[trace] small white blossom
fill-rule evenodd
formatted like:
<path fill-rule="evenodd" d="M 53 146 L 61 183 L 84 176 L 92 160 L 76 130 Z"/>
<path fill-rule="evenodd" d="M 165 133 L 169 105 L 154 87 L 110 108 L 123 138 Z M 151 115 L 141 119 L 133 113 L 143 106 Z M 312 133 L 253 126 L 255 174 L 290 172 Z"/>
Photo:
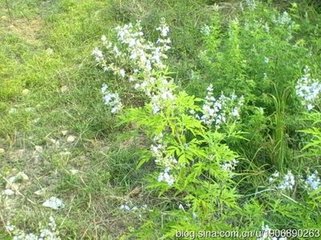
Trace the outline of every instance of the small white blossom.
<path fill-rule="evenodd" d="M 9 224 L 5 226 L 5 230 L 9 232 L 10 232 L 14 231 L 15 227 L 14 225 Z"/>
<path fill-rule="evenodd" d="M 121 55 L 121 51 L 117 48 L 119 47 L 115 46 L 113 48 L 113 52 L 116 57 L 122 56 Z"/>
<path fill-rule="evenodd" d="M 182 204 L 179 204 L 178 208 L 181 210 L 185 211 L 185 210 Z"/>
<path fill-rule="evenodd" d="M 165 182 L 170 186 L 172 186 L 174 184 L 175 180 L 173 176 L 169 174 L 170 169 L 169 168 L 165 168 L 164 171 L 165 172 L 161 172 L 158 177 L 158 181 L 161 182 Z"/>
<path fill-rule="evenodd" d="M 164 18 L 161 19 L 161 25 L 155 30 L 158 30 L 160 33 L 162 37 L 167 37 L 167 36 L 169 32 L 169 28 L 167 24 L 166 23 Z"/>
<path fill-rule="evenodd" d="M 290 170 L 289 170 L 285 176 L 284 176 L 282 181 L 278 187 L 278 189 L 285 190 L 291 190 L 293 189 L 295 184 L 295 180 L 294 176 Z"/>
<path fill-rule="evenodd" d="M 254 10 L 256 8 L 256 4 L 255 0 L 246 0 L 246 5 L 252 10 Z"/>
<path fill-rule="evenodd" d="M 273 185 L 274 185 L 275 188 L 281 190 L 293 190 L 294 187 L 296 182 L 294 176 L 290 170 L 288 170 L 287 174 L 286 174 L 283 176 L 282 177 L 278 171 L 276 171 L 274 172 L 269 179 L 269 183 Z"/>
<path fill-rule="evenodd" d="M 204 104 L 202 108 L 202 116 L 198 118 L 205 124 L 209 126 L 213 125 L 217 128 L 226 123 L 230 119 L 238 119 L 240 116 L 239 112 L 244 100 L 243 97 L 238 98 L 234 93 L 230 97 L 226 97 L 223 93 L 217 99 L 213 95 L 213 86 L 209 85 L 207 88 L 207 93 Z"/>
<path fill-rule="evenodd" d="M 271 176 L 269 179 L 269 182 L 272 183 L 276 181 L 279 177 L 279 175 L 280 175 L 278 171 L 275 171 Z"/>
<path fill-rule="evenodd" d="M 233 108 L 231 114 L 231 116 L 235 117 L 239 117 L 239 112 L 238 108 Z"/>
<path fill-rule="evenodd" d="M 123 210 L 129 211 L 132 209 L 126 204 L 124 204 L 120 206 L 120 209 Z"/>
<path fill-rule="evenodd" d="M 107 37 L 104 35 L 102 35 L 101 40 L 102 42 L 106 42 L 107 41 Z"/>
<path fill-rule="evenodd" d="M 288 25 L 292 24 L 292 20 L 288 13 L 286 12 L 288 11 L 284 11 L 283 13 L 279 15 L 278 19 L 276 21 L 278 24 L 283 25 Z"/>
<path fill-rule="evenodd" d="M 221 168 L 225 171 L 230 172 L 234 170 L 239 161 L 235 159 L 234 159 L 230 161 L 226 161 L 221 164 Z"/>
<path fill-rule="evenodd" d="M 308 111 L 309 111 L 313 109 L 316 101 L 320 97 L 321 93 L 321 84 L 318 79 L 312 79 L 311 77 L 310 70 L 308 66 L 306 66 L 304 70 L 304 74 L 297 82 L 296 89 L 296 93 L 298 97 L 302 99 L 302 103 L 304 104 Z"/>
<path fill-rule="evenodd" d="M 133 212 L 137 211 L 141 210 L 139 211 L 143 211 L 147 210 L 147 205 L 145 204 L 141 206 L 132 206 L 134 205 L 130 202 L 123 204 L 118 208 L 121 210 L 128 212 Z"/>
<path fill-rule="evenodd" d="M 108 90 L 108 86 L 105 84 L 103 84 L 101 89 L 103 96 L 104 103 L 111 108 L 111 113 L 115 114 L 116 113 L 120 112 L 122 110 L 122 106 L 123 107 L 119 96 L 118 93 L 113 93 Z"/>
<path fill-rule="evenodd" d="M 321 182 L 319 176 L 318 178 L 318 173 L 316 170 L 315 172 L 307 176 L 307 179 L 305 181 L 305 187 L 310 190 L 315 190 L 321 187 Z"/>
<path fill-rule="evenodd" d="M 104 57 L 102 51 L 98 48 L 97 47 L 93 50 L 92 54 L 95 58 L 95 59 L 98 63 L 103 61 L 104 59 Z"/>

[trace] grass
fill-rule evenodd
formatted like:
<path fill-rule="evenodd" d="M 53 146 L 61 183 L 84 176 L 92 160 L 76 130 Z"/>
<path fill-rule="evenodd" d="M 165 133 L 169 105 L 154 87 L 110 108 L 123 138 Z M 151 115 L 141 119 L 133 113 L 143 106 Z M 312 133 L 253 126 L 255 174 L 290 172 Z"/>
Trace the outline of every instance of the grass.
<path fill-rule="evenodd" d="M 101 1 L 74 1 L 66 0 L 57 2 L 25 1 L 1 2 L 1 20 L 0 75 L 1 79 L 0 86 L 0 147 L 5 151 L 0 155 L 1 167 L 1 176 L 7 178 L 19 172 L 25 172 L 30 179 L 25 185 L 21 183 L 20 190 L 23 195 L 8 199 L 1 199 L 0 226 L 5 226 L 8 220 L 27 231 L 35 230 L 39 222 L 46 223 L 50 214 L 54 215 L 61 226 L 61 234 L 68 239 L 104 239 L 115 238 L 124 231 L 126 219 L 118 217 L 117 206 L 122 202 L 123 196 L 132 187 L 126 180 L 127 176 L 115 176 L 110 172 L 117 167 L 128 168 L 135 158 L 127 152 L 120 151 L 117 146 L 123 145 L 117 140 L 118 129 L 114 127 L 113 121 L 103 107 L 99 93 L 100 86 L 105 77 L 99 70 L 96 71 L 90 56 L 94 45 L 103 33 L 108 33 L 111 24 L 104 13 L 109 2 Z M 49 196 L 57 196 L 65 201 L 67 208 L 56 213 L 42 207 L 41 203 Z M 44 196 L 37 196 L 34 192 L 40 189 L 46 189 Z M 109 166 L 122 156 L 127 155 L 116 165 Z M 67 137 L 75 136 L 74 142 L 68 142 Z M 115 158 L 109 156 L 109 151 L 114 152 Z M 70 170 L 78 170 L 77 174 L 72 175 Z M 36 147 L 40 146 L 43 150 L 37 152 Z M 110 184 L 114 178 L 120 181 Z M 5 187 L 5 182 L 1 179 L 1 186 Z"/>
<path fill-rule="evenodd" d="M 0 230 L 9 222 L 26 231 L 35 231 L 39 223 L 46 223 L 50 215 L 54 216 L 64 239 L 116 239 L 136 225 L 138 217 L 134 215 L 123 215 L 118 206 L 128 201 L 141 205 L 148 202 L 141 193 L 138 197 L 129 197 L 129 193 L 139 185 L 144 169 L 136 172 L 135 168 L 138 159 L 137 148 L 140 141 L 129 139 L 122 129 L 117 126 L 103 105 L 99 91 L 102 83 L 109 80 L 105 74 L 95 67 L 91 52 L 102 34 L 109 35 L 112 27 L 122 22 L 133 21 L 140 17 L 145 28 L 152 29 L 161 17 L 167 17 L 172 24 L 175 50 L 171 55 L 176 56 L 178 76 L 190 77 L 187 71 L 193 62 L 185 59 L 195 59 L 196 51 L 194 44 L 199 34 L 193 26 L 206 22 L 206 14 L 201 17 L 194 10 L 206 7 L 205 1 L 165 1 L 165 6 L 157 1 L 138 1 L 129 1 L 125 3 L 121 1 L 81 0 L 41 1 L 34 0 L 22 1 L 0 1 L 0 147 L 3 151 L 0 155 L 1 188 L 5 188 L 7 178 L 23 171 L 29 178 L 28 182 L 19 184 L 21 195 L 0 199 Z M 56 196 L 64 200 L 67 207 L 60 211 L 55 212 L 42 207 L 44 200 L 52 196 Z M 37 190 L 44 190 L 43 195 L 35 195 Z M 67 141 L 69 136 L 73 136 L 75 141 Z M 9 237 L 0 231 L 1 238 Z M 179 7 L 181 16 L 176 14 Z M 158 11 L 164 7 L 167 11 Z M 151 39 L 154 33 L 149 32 Z"/>

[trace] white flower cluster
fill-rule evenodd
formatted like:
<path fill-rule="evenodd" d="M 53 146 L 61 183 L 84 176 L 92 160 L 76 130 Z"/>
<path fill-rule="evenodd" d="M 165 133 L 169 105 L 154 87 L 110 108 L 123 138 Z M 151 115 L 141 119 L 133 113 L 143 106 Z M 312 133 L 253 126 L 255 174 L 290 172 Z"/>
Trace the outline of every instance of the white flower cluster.
<path fill-rule="evenodd" d="M 311 110 L 315 107 L 315 103 L 318 98 L 320 97 L 321 89 L 321 84 L 318 79 L 315 79 L 311 78 L 310 69 L 307 65 L 304 69 L 304 74 L 297 82 L 296 89 L 296 93 L 302 100 L 303 105 L 309 110 Z"/>
<path fill-rule="evenodd" d="M 246 5 L 252 10 L 254 10 L 256 8 L 256 4 L 255 0 L 246 0 Z"/>
<path fill-rule="evenodd" d="M 321 182 L 317 171 L 315 171 L 315 172 L 307 176 L 306 180 L 305 181 L 305 185 L 304 185 L 306 189 L 311 190 L 316 190 L 321 187 Z"/>
<path fill-rule="evenodd" d="M 97 48 L 93 50 L 93 54 L 98 64 L 106 71 L 110 71 L 115 75 L 130 82 L 136 90 L 143 92 L 150 100 L 149 104 L 150 108 L 154 114 L 162 113 L 167 107 L 175 105 L 175 101 L 176 97 L 175 92 L 176 86 L 173 82 L 172 78 L 168 76 L 167 68 L 163 61 L 167 58 L 166 52 L 170 49 L 169 43 L 172 41 L 168 38 L 169 28 L 163 19 L 160 25 L 156 30 L 161 34 L 155 44 L 145 40 L 140 21 L 133 25 L 130 23 L 116 28 L 117 37 L 120 44 L 117 45 L 109 42 L 105 36 L 102 37 L 103 51 Z M 239 118 L 239 114 L 240 108 L 243 103 L 243 97 L 238 98 L 233 94 L 230 98 L 222 95 L 217 99 L 213 97 L 213 89 L 211 85 L 208 89 L 208 95 L 205 101 L 203 108 L 202 116 L 196 116 L 198 120 L 208 125 L 215 124 L 216 127 L 228 121 L 232 118 Z M 173 185 L 175 181 L 174 170 L 177 166 L 177 160 L 170 154 L 166 150 L 167 147 L 163 140 L 162 135 L 158 139 L 154 139 L 154 142 L 150 149 L 157 165 L 161 167 L 162 171 L 158 177 L 158 182 L 166 182 L 169 186 Z M 112 107 L 112 112 L 117 112 L 121 107 L 120 101 L 118 95 L 107 91 L 107 85 L 103 85 L 102 90 L 105 103 Z M 227 170 L 234 166 L 226 166 Z"/>
<path fill-rule="evenodd" d="M 279 238 L 275 237 L 271 237 L 271 233 L 272 233 L 271 229 L 268 225 L 264 225 L 264 223 L 262 224 L 261 233 L 261 237 L 257 238 L 257 240 L 287 240 L 287 238 L 285 237 L 281 237 Z"/>
<path fill-rule="evenodd" d="M 233 93 L 230 98 L 222 94 L 216 99 L 213 95 L 213 87 L 211 84 L 207 89 L 207 95 L 205 99 L 205 102 L 202 108 L 202 116 L 200 117 L 197 116 L 202 122 L 208 126 L 214 125 L 217 129 L 223 124 L 227 123 L 228 120 L 233 119 L 238 119 L 240 116 L 240 110 L 243 104 L 244 100 L 243 95 L 239 98 Z"/>
<path fill-rule="evenodd" d="M 101 91 L 103 95 L 103 100 L 105 104 L 111 108 L 111 113 L 115 114 L 116 113 L 120 112 L 122 108 L 122 104 L 119 96 L 118 93 L 113 93 L 108 90 L 108 86 L 105 84 L 102 85 Z"/>
<path fill-rule="evenodd" d="M 4 228 L 11 234 L 13 234 L 13 240 L 61 240 L 60 236 L 59 238 L 59 233 L 56 228 L 56 224 L 54 218 L 50 215 L 49 222 L 47 228 L 43 228 L 41 229 L 39 234 L 30 233 L 26 233 L 23 231 L 18 229 L 17 230 L 15 226 L 9 224 Z"/>
<path fill-rule="evenodd" d="M 284 190 L 292 190 L 294 188 L 295 184 L 295 180 L 294 175 L 290 172 L 292 171 L 288 171 L 286 175 L 284 176 L 282 181 L 278 187 L 279 189 Z"/>
<path fill-rule="evenodd" d="M 284 175 L 282 179 L 280 179 L 280 173 L 277 171 L 274 173 L 272 175 L 269 179 L 269 182 L 272 184 L 279 183 L 276 187 L 277 189 L 284 190 L 288 190 L 290 191 L 294 189 L 295 183 L 295 178 L 291 171 L 289 169 L 287 173 L 287 174 Z"/>
<path fill-rule="evenodd" d="M 166 105 L 167 104 L 173 104 L 174 99 L 175 101 L 175 96 L 173 92 L 173 88 L 172 83 L 168 82 L 166 78 L 164 77 L 160 77 L 159 80 L 160 84 L 157 85 L 161 86 L 157 88 L 157 92 L 152 93 L 151 96 L 151 104 L 154 115 L 155 114 L 161 111 Z"/>
<path fill-rule="evenodd" d="M 286 33 L 287 38 L 285 39 L 288 41 L 292 39 L 293 38 L 292 34 L 296 24 L 292 19 L 288 12 L 284 11 L 284 12 L 280 14 L 276 17 L 277 16 L 273 16 L 272 20 L 276 25 L 281 27 L 282 28 L 286 28 L 286 31 L 283 33 Z"/>
<path fill-rule="evenodd" d="M 278 17 L 273 19 L 273 23 L 274 22 L 281 25 L 292 25 L 294 23 L 289 15 L 285 10 L 284 12 L 279 15 Z"/>
<path fill-rule="evenodd" d="M 175 179 L 170 173 L 170 168 L 168 167 L 166 167 L 163 172 L 160 173 L 158 177 L 158 181 L 161 182 L 165 182 L 170 186 L 174 185 Z"/>
<path fill-rule="evenodd" d="M 120 47 L 108 41 L 106 37 L 102 36 L 102 42 L 108 57 L 107 59 L 101 49 L 95 48 L 92 53 L 97 63 L 106 71 L 111 71 L 115 75 L 127 80 L 132 83 L 134 88 L 145 93 L 151 100 L 151 104 L 153 111 L 155 114 L 161 111 L 165 105 L 170 103 L 175 97 L 173 92 L 174 88 L 172 81 L 168 79 L 164 73 L 166 66 L 163 61 L 167 58 L 166 52 L 170 49 L 171 40 L 168 38 L 169 28 L 164 19 L 162 19 L 160 25 L 156 30 L 161 34 L 155 44 L 146 40 L 139 21 L 134 25 L 130 23 L 123 26 L 119 26 L 115 28 Z M 126 67 L 132 69 L 125 71 Z"/>
<path fill-rule="evenodd" d="M 166 156 L 166 151 L 165 153 L 166 148 L 166 144 L 163 141 L 163 135 L 161 134 L 158 136 L 154 137 L 153 142 L 154 140 L 154 144 L 151 145 L 151 150 L 152 154 L 155 159 L 155 163 L 159 165 L 161 165 L 165 167 L 172 168 L 176 163 L 177 165 L 177 161 L 174 157 L 170 156 Z"/>
<path fill-rule="evenodd" d="M 276 171 L 276 172 L 273 173 L 269 179 L 269 183 L 276 185 L 276 188 L 282 190 L 293 190 L 296 183 L 295 177 L 292 173 L 291 171 L 288 171 L 286 175 L 284 175 L 281 179 L 280 173 Z M 321 180 L 319 176 L 317 171 L 314 171 L 316 172 L 307 175 L 305 179 L 301 175 L 297 176 L 298 182 L 298 183 L 302 184 L 303 187 L 310 192 L 319 189 L 321 186 Z"/>
<path fill-rule="evenodd" d="M 226 161 L 221 164 L 221 167 L 224 171 L 231 172 L 234 170 L 235 170 L 236 165 L 240 162 L 239 161 L 235 159 L 234 159 L 230 161 Z"/>
<path fill-rule="evenodd" d="M 159 182 L 165 182 L 170 186 L 172 186 L 175 181 L 175 179 L 170 173 L 170 171 L 174 168 L 177 163 L 177 160 L 172 156 L 167 156 L 166 153 L 166 145 L 163 141 L 163 136 L 161 133 L 161 135 L 154 137 L 154 144 L 151 145 L 151 150 L 152 154 L 155 159 L 155 163 L 165 169 L 164 170 L 164 171 L 159 174 L 158 179 Z"/>

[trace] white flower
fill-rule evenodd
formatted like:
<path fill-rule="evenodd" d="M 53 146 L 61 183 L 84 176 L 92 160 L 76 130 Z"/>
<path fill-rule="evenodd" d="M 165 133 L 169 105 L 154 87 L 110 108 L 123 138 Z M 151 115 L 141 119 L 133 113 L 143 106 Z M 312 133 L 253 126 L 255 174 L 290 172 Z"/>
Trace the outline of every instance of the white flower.
<path fill-rule="evenodd" d="M 174 97 L 173 93 L 169 90 L 165 91 L 164 91 L 159 94 L 161 94 L 161 98 L 165 100 L 173 100 L 174 98 Z"/>
<path fill-rule="evenodd" d="M 121 56 L 121 52 L 116 45 L 115 47 L 114 45 L 113 51 L 115 56 L 117 57 Z"/>
<path fill-rule="evenodd" d="M 234 170 L 239 161 L 235 159 L 234 159 L 230 161 L 226 161 L 221 164 L 221 167 L 224 171 L 231 172 Z"/>
<path fill-rule="evenodd" d="M 5 230 L 9 232 L 10 232 L 14 231 L 15 227 L 16 226 L 12 225 L 9 224 L 5 226 Z"/>
<path fill-rule="evenodd" d="M 167 37 L 167 36 L 169 32 L 169 28 L 167 24 L 166 23 L 164 18 L 162 18 L 161 21 L 161 25 L 157 28 L 155 29 L 159 31 L 160 31 L 161 36 L 163 37 Z"/>
<path fill-rule="evenodd" d="M 320 97 L 321 93 L 321 84 L 318 79 L 313 79 L 311 78 L 310 69 L 307 65 L 304 69 L 304 74 L 297 82 L 296 89 L 296 93 L 302 100 L 303 106 L 304 104 L 308 111 L 312 110 L 317 99 Z"/>
<path fill-rule="evenodd" d="M 306 106 L 309 111 L 313 109 L 315 107 L 313 105 L 309 103 L 309 104 L 306 105 Z"/>
<path fill-rule="evenodd" d="M 211 95 L 213 91 L 213 85 L 211 84 L 207 87 L 208 95 Z"/>
<path fill-rule="evenodd" d="M 106 42 L 107 40 L 106 36 L 104 35 L 102 35 L 101 40 L 102 42 Z"/>
<path fill-rule="evenodd" d="M 178 208 L 181 210 L 185 211 L 185 210 L 182 204 L 179 204 Z"/>
<path fill-rule="evenodd" d="M 291 190 L 293 189 L 295 184 L 295 180 L 294 176 L 290 170 L 289 170 L 285 176 L 284 175 L 283 180 L 277 188 L 283 190 Z"/>
<path fill-rule="evenodd" d="M 168 167 L 164 169 L 164 172 L 161 172 L 158 177 L 158 181 L 161 182 L 162 182 L 162 181 L 167 183 L 170 187 L 171 186 L 173 185 L 175 181 L 174 177 L 170 175 L 169 171 L 171 170 Z"/>
<path fill-rule="evenodd" d="M 222 125 L 226 123 L 228 119 L 238 119 L 240 116 L 239 112 L 242 105 L 243 105 L 244 97 L 237 98 L 237 97 L 234 93 L 229 97 L 227 97 L 223 94 L 216 99 L 213 95 L 213 86 L 209 85 L 207 88 L 207 93 L 204 104 L 202 108 L 202 114 L 203 114 L 200 118 L 203 123 L 209 126 L 215 123 L 215 127 L 218 128 Z"/>
<path fill-rule="evenodd" d="M 120 112 L 122 110 L 122 106 L 123 107 L 119 96 L 118 93 L 113 93 L 108 90 L 108 86 L 105 84 L 103 84 L 101 89 L 103 96 L 103 100 L 105 104 L 111 108 L 111 113 L 115 114 L 116 113 Z"/>
<path fill-rule="evenodd" d="M 315 190 L 321 187 L 321 182 L 319 176 L 318 178 L 318 173 L 316 170 L 315 172 L 308 176 L 307 175 L 307 179 L 305 181 L 305 186 L 306 188 L 311 190 Z"/>
<path fill-rule="evenodd" d="M 100 63 L 101 62 L 105 59 L 104 58 L 102 51 L 98 48 L 97 47 L 93 50 L 92 54 L 95 58 L 96 62 Z"/>
<path fill-rule="evenodd" d="M 294 176 L 290 170 L 288 170 L 287 174 L 285 174 L 280 180 L 280 173 L 277 171 L 274 172 L 269 179 L 269 183 L 274 185 L 277 188 L 275 189 L 286 190 L 293 190 L 294 187 L 296 182 Z"/>
<path fill-rule="evenodd" d="M 239 117 L 239 110 L 237 108 L 233 108 L 231 114 L 233 117 Z"/>
<path fill-rule="evenodd" d="M 25 240 L 38 240 L 38 238 L 35 234 L 31 233 L 30 233 L 25 236 Z"/>
<path fill-rule="evenodd" d="M 248 7 L 252 10 L 254 10 L 256 8 L 256 4 L 255 0 L 246 0 L 246 3 Z"/>
<path fill-rule="evenodd" d="M 292 20 L 288 13 L 285 10 L 278 18 L 276 22 L 282 25 L 290 25 L 292 22 Z"/>
<path fill-rule="evenodd" d="M 279 176 L 279 172 L 277 171 L 275 171 L 271 176 L 269 179 L 269 182 L 272 183 L 276 181 Z"/>
<path fill-rule="evenodd" d="M 120 206 L 120 209 L 123 210 L 129 211 L 132 209 L 126 204 L 124 204 Z"/>

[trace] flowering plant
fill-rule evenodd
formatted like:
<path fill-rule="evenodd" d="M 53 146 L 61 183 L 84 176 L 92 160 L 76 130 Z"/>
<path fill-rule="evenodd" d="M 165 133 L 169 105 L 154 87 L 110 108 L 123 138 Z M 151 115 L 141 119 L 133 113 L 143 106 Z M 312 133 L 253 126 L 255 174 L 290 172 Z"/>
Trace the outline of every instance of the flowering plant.
<path fill-rule="evenodd" d="M 130 83 L 136 91 L 143 93 L 147 99 L 144 106 L 125 109 L 120 116 L 121 121 L 125 123 L 134 122 L 152 140 L 149 149 L 139 164 L 140 167 L 144 162 L 153 160 L 158 170 L 150 182 L 149 187 L 157 189 L 164 194 L 170 194 L 169 190 L 184 194 L 180 201 L 185 202 L 185 207 L 184 211 L 189 212 L 188 216 L 192 218 L 196 216 L 203 221 L 210 220 L 214 215 L 223 214 L 222 206 L 229 206 L 228 211 L 237 207 L 236 201 L 237 197 L 233 189 L 233 172 L 237 163 L 237 154 L 230 149 L 223 140 L 228 135 L 220 127 L 236 122 L 240 115 L 240 110 L 244 97 L 238 98 L 234 93 L 230 98 L 222 94 L 218 98 L 214 97 L 213 87 L 209 85 L 205 100 L 191 96 L 183 91 L 179 91 L 173 80 L 168 73 L 168 68 L 165 62 L 167 57 L 166 52 L 170 49 L 168 36 L 169 28 L 163 19 L 160 25 L 156 30 L 161 34 L 155 44 L 145 40 L 139 21 L 135 25 L 129 24 L 116 28 L 117 39 L 120 45 L 112 44 L 103 35 L 102 40 L 103 49 L 95 48 L 93 54 L 98 64 L 105 71 L 111 71 L 117 77 Z M 104 101 L 111 109 L 113 113 L 119 112 L 123 107 L 118 94 L 107 91 L 107 86 L 103 85 L 102 89 Z M 215 200 L 215 205 L 211 202 Z"/>
<path fill-rule="evenodd" d="M 155 42 L 147 40 L 139 22 L 117 27 L 116 32 L 117 43 L 109 42 L 105 36 L 102 37 L 102 47 L 94 49 L 93 54 L 98 64 L 105 71 L 112 72 L 122 85 L 128 85 L 146 101 L 138 107 L 129 106 L 121 101 L 122 94 L 112 92 L 105 84 L 102 88 L 103 100 L 113 113 L 120 113 L 119 118 L 122 124 L 132 123 L 132 127 L 138 128 L 145 138 L 144 152 L 137 167 L 152 161 L 153 170 L 148 179 L 148 188 L 154 190 L 164 201 L 162 210 L 155 210 L 147 223 L 143 225 L 140 232 L 135 233 L 137 238 L 173 238 L 178 229 L 194 231 L 204 230 L 204 225 L 209 230 L 235 229 L 235 225 L 242 229 L 256 229 L 258 222 L 264 222 L 267 218 L 271 223 L 285 215 L 293 221 L 294 228 L 300 226 L 300 217 L 305 219 L 314 218 L 315 214 L 308 211 L 299 201 L 306 197 L 305 201 L 315 210 L 320 206 L 310 197 L 318 194 L 320 182 L 317 172 L 304 178 L 304 183 L 295 175 L 296 169 L 286 169 L 289 157 L 286 129 L 286 114 L 301 107 L 295 105 L 294 109 L 288 109 L 287 103 L 292 104 L 300 98 L 307 100 L 302 105 L 314 104 L 318 93 L 307 99 L 306 93 L 316 81 L 309 81 L 308 71 L 297 83 L 303 60 L 293 65 L 285 64 L 292 54 L 304 55 L 306 48 L 292 44 L 297 26 L 287 12 L 278 13 L 274 10 L 265 22 L 253 11 L 262 5 L 253 3 L 244 13 L 245 21 L 230 21 L 227 34 L 227 43 L 222 42 L 225 38 L 218 26 L 203 27 L 207 50 L 201 54 L 209 68 L 211 77 L 216 76 L 217 80 L 208 86 L 205 98 L 201 99 L 180 90 L 173 78 L 166 63 L 170 49 L 169 28 L 164 19 L 156 30 L 160 36 Z M 271 158 L 272 167 L 279 170 L 270 176 L 262 191 L 247 195 L 238 194 L 240 190 L 248 190 L 253 183 L 240 180 L 239 176 L 252 177 L 247 173 L 240 173 L 239 169 L 247 162 L 241 160 L 252 157 L 265 159 Z M 229 140 L 231 136 L 241 138 L 238 130 L 241 114 L 244 129 L 249 130 L 248 135 L 258 146 L 250 146 L 241 141 L 233 142 Z M 266 141 L 270 141 L 271 153 L 259 153 L 262 148 L 266 148 Z M 257 140 L 258 128 L 269 135 Z M 255 48 L 261 40 L 269 48 Z M 280 50 L 287 47 L 291 50 L 289 56 Z M 298 214 L 291 214 L 295 208 L 301 209 Z M 156 227 L 162 233 L 158 235 L 153 231 Z M 262 204 L 262 199 L 268 199 L 268 204 Z M 255 195 L 247 201 L 242 199 Z M 301 194 L 301 189 L 309 194 Z M 121 209 L 131 209 L 124 205 Z M 162 215 L 162 225 L 158 224 Z M 249 161 L 249 166 L 253 167 L 253 163 Z M 254 211 L 256 217 L 250 217 Z M 253 36 L 254 41 L 246 35 Z M 311 221 L 309 227 L 316 223 Z M 295 194 L 299 188 L 300 194 Z M 247 153 L 252 149 L 254 153 Z M 219 70 L 213 73 L 212 69 Z M 236 222 L 239 217 L 241 222 Z"/>

